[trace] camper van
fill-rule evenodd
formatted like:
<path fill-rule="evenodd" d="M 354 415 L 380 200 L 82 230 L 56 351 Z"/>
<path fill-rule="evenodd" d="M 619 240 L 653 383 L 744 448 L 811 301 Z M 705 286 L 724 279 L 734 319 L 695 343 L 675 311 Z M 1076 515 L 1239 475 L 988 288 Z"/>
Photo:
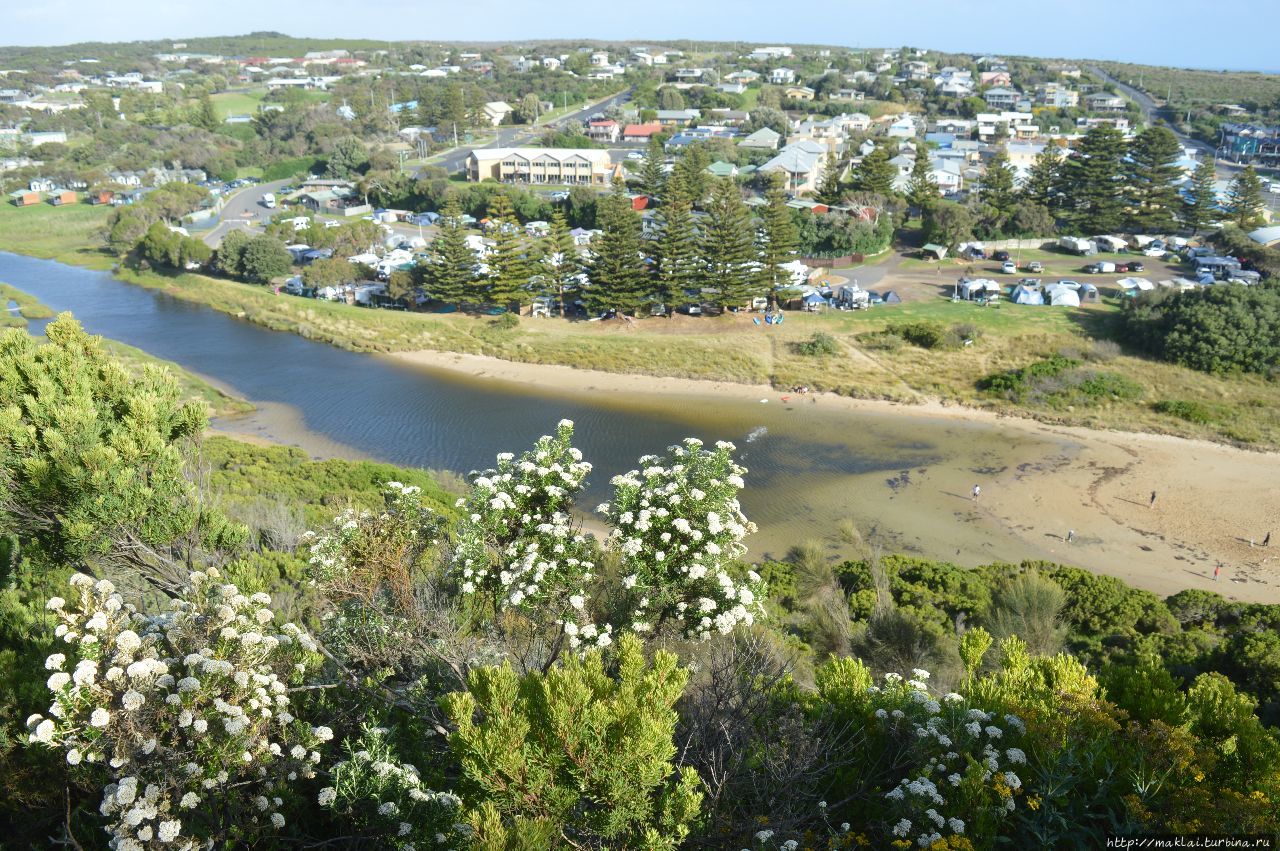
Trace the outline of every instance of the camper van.
<path fill-rule="evenodd" d="M 1058 239 L 1058 247 L 1068 252 L 1084 256 L 1088 256 L 1096 253 L 1096 247 L 1093 241 L 1084 238 L 1064 236 Z"/>
<path fill-rule="evenodd" d="M 273 193 L 268 193 L 263 196 L 262 202 L 265 207 L 269 209 L 274 209 L 276 206 L 276 199 Z"/>

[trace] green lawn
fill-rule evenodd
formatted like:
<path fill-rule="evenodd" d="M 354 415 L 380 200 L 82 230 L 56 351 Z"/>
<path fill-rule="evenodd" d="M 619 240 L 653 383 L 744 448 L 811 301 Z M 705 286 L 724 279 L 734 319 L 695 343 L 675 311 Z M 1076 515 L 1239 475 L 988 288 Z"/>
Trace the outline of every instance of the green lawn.
<path fill-rule="evenodd" d="M 98 206 L 81 203 L 56 207 L 46 203 L 20 208 L 6 202 L 0 204 L 0 249 L 100 269 L 109 269 L 115 261 L 99 249 L 102 244 L 100 234 L 113 208 L 103 205 Z"/>
<path fill-rule="evenodd" d="M 230 115 L 252 115 L 257 112 L 267 92 L 265 88 L 243 91 L 230 91 L 218 93 L 210 96 L 221 120 Z"/>

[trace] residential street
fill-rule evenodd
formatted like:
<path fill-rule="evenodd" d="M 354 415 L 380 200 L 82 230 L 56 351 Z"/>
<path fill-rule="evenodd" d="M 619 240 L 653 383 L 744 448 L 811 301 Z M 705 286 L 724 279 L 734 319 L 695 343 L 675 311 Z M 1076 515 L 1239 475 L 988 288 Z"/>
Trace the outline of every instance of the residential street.
<path fill-rule="evenodd" d="M 293 182 L 288 179 L 248 187 L 230 197 L 219 216 L 216 225 L 206 232 L 196 234 L 209 246 L 216 248 L 226 233 L 233 229 L 250 229 L 250 225 L 266 223 L 276 211 L 268 210 L 261 202 L 265 194 L 275 194 L 280 188 Z"/>

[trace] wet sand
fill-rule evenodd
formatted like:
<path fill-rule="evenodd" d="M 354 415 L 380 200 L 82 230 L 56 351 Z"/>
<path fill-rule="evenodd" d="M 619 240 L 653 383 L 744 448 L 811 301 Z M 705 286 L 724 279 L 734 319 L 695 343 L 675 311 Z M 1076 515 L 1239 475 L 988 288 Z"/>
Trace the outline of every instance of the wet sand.
<path fill-rule="evenodd" d="M 937 402 L 905 405 L 820 394 L 797 396 L 762 386 L 609 373 L 511 362 L 481 356 L 413 351 L 389 356 L 418 366 L 604 400 L 614 398 L 636 403 L 648 398 L 669 407 L 689 398 L 785 407 L 802 416 L 811 411 L 828 429 L 845 413 L 902 419 L 903 428 L 922 418 L 955 422 L 957 441 L 975 439 L 960 426 L 981 424 L 1001 445 L 886 476 L 879 472 L 815 482 L 795 509 L 794 524 L 773 523 L 749 541 L 753 557 L 783 555 L 788 545 L 819 536 L 838 555 L 842 549 L 834 529 L 839 519 L 853 519 L 864 539 L 879 541 L 885 552 L 911 552 L 964 564 L 1041 559 L 1081 566 L 1166 596 L 1186 588 L 1208 589 L 1242 601 L 1280 603 L 1280 539 L 1267 549 L 1259 545 L 1273 523 L 1280 533 L 1280 456 L 1167 436 L 1061 427 Z M 983 487 L 979 500 L 969 498 L 974 483 Z M 1212 575 L 1219 562 L 1224 567 L 1217 582 Z"/>

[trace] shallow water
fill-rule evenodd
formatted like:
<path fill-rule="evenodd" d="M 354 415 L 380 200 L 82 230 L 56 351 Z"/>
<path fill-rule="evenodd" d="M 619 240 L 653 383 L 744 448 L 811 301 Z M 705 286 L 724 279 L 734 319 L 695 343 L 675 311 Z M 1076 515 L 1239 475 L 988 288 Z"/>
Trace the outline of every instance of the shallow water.
<path fill-rule="evenodd" d="M 686 436 L 736 441 L 748 472 L 743 508 L 762 530 L 750 543 L 753 553 L 781 556 L 790 545 L 808 539 L 835 540 L 838 523 L 852 518 L 863 536 L 880 541 L 888 551 L 907 550 L 969 562 L 1039 556 L 1010 536 L 993 535 L 967 500 L 972 483 L 1022 465 L 1074 452 L 1072 444 L 988 425 L 893 412 L 851 412 L 796 398 L 785 404 L 775 396 L 766 404 L 721 398 L 693 401 L 686 395 L 630 397 L 557 393 L 514 383 L 413 366 L 388 358 L 351 353 L 286 333 L 274 332 L 191 303 L 117 281 L 108 274 L 0 252 L 0 279 L 32 294 L 57 311 L 72 310 L 87 329 L 173 361 L 259 406 L 259 412 L 217 426 L 301 447 L 316 455 L 375 458 L 405 465 L 464 472 L 490 465 L 496 452 L 521 450 L 565 417 L 576 421 L 576 443 L 596 466 L 582 506 L 593 506 L 607 497 L 610 476 L 634 467 L 639 456 L 657 452 Z"/>

